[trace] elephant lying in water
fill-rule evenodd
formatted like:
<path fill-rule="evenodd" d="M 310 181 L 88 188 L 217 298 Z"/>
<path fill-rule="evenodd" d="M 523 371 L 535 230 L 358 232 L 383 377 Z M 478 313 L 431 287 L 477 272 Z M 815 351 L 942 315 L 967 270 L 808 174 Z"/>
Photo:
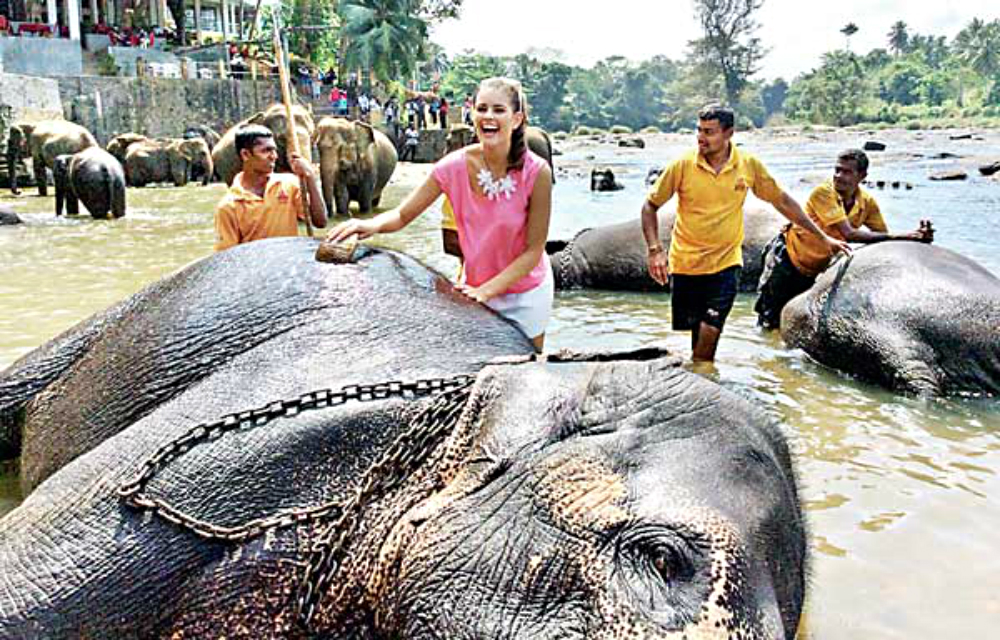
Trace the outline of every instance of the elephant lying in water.
<path fill-rule="evenodd" d="M 636 220 L 587 229 L 580 232 L 570 241 L 550 241 L 546 247 L 551 259 L 557 289 L 591 288 L 624 291 L 669 291 L 657 283 L 649 276 L 646 247 L 640 221 Z M 745 292 L 756 291 L 763 265 L 764 250 L 768 242 L 775 237 L 786 222 L 778 213 L 764 206 L 749 206 L 744 211 L 743 269 L 738 290 Z M 659 230 L 662 244 L 668 251 L 676 210 L 671 206 L 670 210 L 664 206 L 659 213 Z"/>
<path fill-rule="evenodd" d="M 781 313 L 781 335 L 790 346 L 800 348 L 821 363 L 895 390 L 922 395 L 981 394 L 1000 394 L 1000 279 L 973 261 L 942 247 L 906 242 L 886 242 L 857 249 L 852 258 L 836 263 L 820 276 L 812 288 L 791 301 Z"/>
<path fill-rule="evenodd" d="M 0 636 L 237 636 L 606 638 L 708 632 L 748 638 L 794 637 L 804 594 L 805 534 L 788 449 L 779 432 L 760 411 L 715 384 L 678 368 L 676 359 L 604 356 L 604 362 L 529 362 L 530 342 L 509 323 L 457 294 L 444 278 L 397 254 L 378 251 L 349 266 L 314 262 L 315 242 L 299 238 L 252 242 L 197 263 L 14 365 L 0 385 L 28 369 L 50 378 L 45 390 L 34 389 L 26 420 L 59 410 L 63 421 L 36 423 L 69 442 L 104 419 L 109 437 L 50 477 L 0 524 Z M 389 383 L 370 390 L 345 385 L 446 378 L 439 391 Z M 216 419 L 253 407 L 266 410 L 220 422 Z M 490 366 L 485 362 L 501 354 L 515 355 Z M 332 395 L 302 395 L 328 386 Z"/>

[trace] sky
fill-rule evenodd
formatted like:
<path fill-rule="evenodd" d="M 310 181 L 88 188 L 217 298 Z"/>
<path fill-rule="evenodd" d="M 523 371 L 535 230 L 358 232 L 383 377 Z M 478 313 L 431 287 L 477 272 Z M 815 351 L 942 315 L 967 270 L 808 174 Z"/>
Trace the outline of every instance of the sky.
<path fill-rule="evenodd" d="M 471 49 L 496 55 L 514 55 L 532 48 L 551 48 L 563 52 L 562 62 L 587 67 L 608 56 L 619 55 L 638 61 L 662 54 L 676 60 L 685 57 L 687 42 L 701 35 L 690 0 L 464 0 L 460 18 L 434 27 L 431 39 L 452 55 Z M 886 45 L 890 25 L 902 19 L 910 32 L 951 38 L 975 16 L 987 21 L 1000 18 L 1000 0 L 766 0 L 756 17 L 760 27 L 757 34 L 769 52 L 762 62 L 761 79 L 785 78 L 789 80 L 820 65 L 822 53 L 845 47 L 846 40 L 839 30 L 851 21 L 860 29 L 850 40 L 850 50 L 861 53 Z"/>

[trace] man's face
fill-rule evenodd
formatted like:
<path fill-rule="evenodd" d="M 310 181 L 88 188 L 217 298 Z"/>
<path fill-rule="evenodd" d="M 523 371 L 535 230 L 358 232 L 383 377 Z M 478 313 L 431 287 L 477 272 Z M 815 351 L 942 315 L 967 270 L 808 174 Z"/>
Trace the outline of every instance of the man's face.
<path fill-rule="evenodd" d="M 244 170 L 250 169 L 251 172 L 269 174 L 273 172 L 278 156 L 276 144 L 273 138 L 269 137 L 264 137 L 256 139 L 251 149 L 241 151 L 241 156 L 243 160 Z"/>
<path fill-rule="evenodd" d="M 718 120 L 698 120 L 697 138 L 700 154 L 708 156 L 724 152 L 727 148 L 733 134 L 734 128 L 724 128 Z"/>
<path fill-rule="evenodd" d="M 834 182 L 835 190 L 842 196 L 849 196 L 853 194 L 859 185 L 866 177 L 866 173 L 859 171 L 856 160 L 848 159 L 838 159 L 834 171 Z"/>

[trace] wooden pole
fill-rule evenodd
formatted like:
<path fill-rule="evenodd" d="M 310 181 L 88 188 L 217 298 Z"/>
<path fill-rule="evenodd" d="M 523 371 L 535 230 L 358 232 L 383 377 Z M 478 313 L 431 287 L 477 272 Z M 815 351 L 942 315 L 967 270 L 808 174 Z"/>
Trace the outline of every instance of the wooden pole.
<path fill-rule="evenodd" d="M 289 163 L 291 162 L 291 154 L 300 154 L 295 128 L 295 122 L 293 118 L 290 89 L 284 49 L 282 45 L 278 25 L 275 23 L 273 43 L 275 59 L 279 69 L 279 79 L 283 103 L 285 108 L 287 128 L 286 147 Z M 305 181 L 300 178 L 300 191 L 305 217 L 308 236 L 313 237 L 313 232 L 309 202 L 309 193 L 306 187 Z"/>

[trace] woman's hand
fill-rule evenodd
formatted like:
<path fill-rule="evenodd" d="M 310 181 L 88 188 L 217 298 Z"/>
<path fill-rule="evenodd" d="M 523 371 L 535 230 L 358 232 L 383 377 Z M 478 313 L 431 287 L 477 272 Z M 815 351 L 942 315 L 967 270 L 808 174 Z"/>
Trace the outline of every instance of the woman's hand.
<path fill-rule="evenodd" d="M 339 242 L 356 235 L 358 240 L 362 240 L 372 236 L 378 232 L 377 225 L 371 220 L 350 220 L 341 223 L 332 228 L 327 234 L 326 239 L 329 242 Z"/>
<path fill-rule="evenodd" d="M 466 284 L 459 284 L 455 286 L 459 291 L 468 297 L 478 302 L 479 302 L 484 304 L 497 295 L 486 285 L 476 287 Z"/>

